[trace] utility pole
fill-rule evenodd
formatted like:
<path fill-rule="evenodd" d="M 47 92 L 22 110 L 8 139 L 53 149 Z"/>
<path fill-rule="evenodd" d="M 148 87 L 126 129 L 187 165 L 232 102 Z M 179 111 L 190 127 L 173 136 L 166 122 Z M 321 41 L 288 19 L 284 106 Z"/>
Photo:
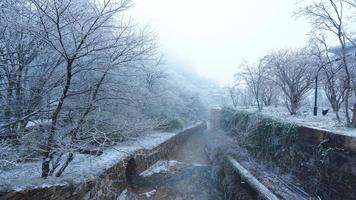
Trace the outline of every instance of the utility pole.
<path fill-rule="evenodd" d="M 325 67 L 327 65 L 332 63 L 333 62 L 339 61 L 341 60 L 340 56 L 339 58 L 337 58 L 334 60 L 328 62 L 319 67 L 319 69 L 317 71 L 315 79 L 315 95 L 314 104 L 314 108 L 313 112 L 314 116 L 317 116 L 318 111 L 317 102 L 318 98 L 317 100 L 318 86 L 318 75 L 321 69 Z"/>

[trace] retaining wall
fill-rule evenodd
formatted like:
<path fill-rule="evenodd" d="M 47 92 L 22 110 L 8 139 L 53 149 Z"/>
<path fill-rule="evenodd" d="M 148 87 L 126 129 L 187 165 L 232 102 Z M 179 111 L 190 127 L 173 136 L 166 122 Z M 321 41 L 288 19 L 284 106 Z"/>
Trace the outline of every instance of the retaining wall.
<path fill-rule="evenodd" d="M 178 133 L 174 136 L 155 147 L 151 149 L 140 149 L 127 156 L 109 168 L 103 173 L 95 175 L 89 180 L 77 183 L 68 183 L 64 185 L 58 185 L 36 188 L 31 188 L 24 191 L 6 191 L 0 192 L 0 200 L 13 200 L 36 199 L 56 200 L 75 199 L 115 199 L 118 193 L 124 189 L 129 183 L 131 178 L 133 178 L 159 160 L 168 158 L 170 154 L 177 150 L 181 144 L 187 140 L 191 134 L 194 134 L 200 131 L 204 131 L 207 127 L 205 122 L 186 129 Z"/>
<path fill-rule="evenodd" d="M 278 166 L 285 172 L 296 176 L 306 191 L 314 196 L 318 196 L 324 199 L 356 199 L 356 190 L 353 188 L 356 183 L 356 138 L 322 129 L 296 124 L 286 122 L 260 114 L 240 111 L 223 110 L 221 124 L 226 131 L 231 131 L 232 135 L 247 144 L 248 151 L 258 159 L 264 161 L 269 164 L 273 163 Z"/>

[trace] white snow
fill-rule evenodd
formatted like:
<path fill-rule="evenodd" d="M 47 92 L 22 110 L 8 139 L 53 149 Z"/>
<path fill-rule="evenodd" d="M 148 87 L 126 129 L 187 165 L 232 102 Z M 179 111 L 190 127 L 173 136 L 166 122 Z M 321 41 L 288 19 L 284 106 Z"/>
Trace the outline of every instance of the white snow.
<path fill-rule="evenodd" d="M 129 200 L 128 191 L 126 188 L 125 190 L 121 192 L 121 193 L 117 198 L 117 200 Z"/>
<path fill-rule="evenodd" d="M 51 122 L 51 120 L 49 119 L 43 120 L 44 119 L 40 120 L 37 120 L 29 121 L 26 126 L 26 128 L 28 128 L 32 127 L 36 125 L 45 124 L 47 124 Z"/>
<path fill-rule="evenodd" d="M 31 188 L 43 188 L 55 185 L 64 185 L 70 182 L 78 183 L 92 178 L 100 174 L 120 161 L 131 155 L 135 152 L 141 149 L 152 149 L 157 146 L 176 135 L 178 133 L 153 133 L 151 134 L 145 135 L 129 141 L 124 142 L 114 147 L 105 150 L 102 155 L 97 157 L 89 155 L 76 154 L 74 159 L 60 178 L 52 177 L 45 179 L 40 178 L 41 168 L 41 160 L 29 163 L 25 163 L 18 166 L 17 167 L 7 171 L 0 171 L 0 191 L 20 191 Z"/>
<path fill-rule="evenodd" d="M 278 107 L 270 106 L 268 107 L 264 107 L 260 113 L 266 116 L 271 117 L 284 122 L 294 123 L 298 125 L 326 131 L 332 132 L 336 134 L 354 137 L 356 137 L 356 128 L 350 128 L 345 125 L 344 113 L 340 112 L 341 122 L 338 122 L 334 113 L 330 109 L 328 114 L 324 117 L 320 112 L 320 108 L 319 111 L 318 116 L 313 116 L 313 112 L 312 108 L 302 108 L 299 114 L 293 116 L 289 114 L 288 110 L 284 107 Z M 237 107 L 238 110 L 256 113 L 258 112 L 256 107 L 248 107 L 250 108 L 242 107 Z"/>
<path fill-rule="evenodd" d="M 156 194 L 157 190 L 155 188 L 154 190 L 141 194 L 141 196 L 145 196 L 146 198 L 150 198 L 154 196 Z"/>
<path fill-rule="evenodd" d="M 140 176 L 144 177 L 148 177 L 158 173 L 167 172 L 169 171 L 178 164 L 182 164 L 181 162 L 173 160 L 161 160 L 157 162 L 149 168 L 140 174 Z"/>

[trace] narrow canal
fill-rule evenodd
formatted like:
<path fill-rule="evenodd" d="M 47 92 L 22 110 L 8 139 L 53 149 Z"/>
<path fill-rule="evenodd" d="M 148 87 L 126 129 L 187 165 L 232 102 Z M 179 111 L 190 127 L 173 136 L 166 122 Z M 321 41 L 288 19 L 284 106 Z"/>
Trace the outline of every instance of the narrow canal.
<path fill-rule="evenodd" d="M 212 168 L 205 151 L 206 147 L 205 141 L 203 133 L 193 134 L 179 150 L 175 154 L 171 156 L 170 160 L 160 161 L 155 164 L 141 174 L 137 179 L 133 180 L 129 188 L 128 188 L 119 195 L 118 200 L 217 200 L 224 199 L 223 194 L 219 191 L 217 183 L 215 183 L 212 177 Z"/>

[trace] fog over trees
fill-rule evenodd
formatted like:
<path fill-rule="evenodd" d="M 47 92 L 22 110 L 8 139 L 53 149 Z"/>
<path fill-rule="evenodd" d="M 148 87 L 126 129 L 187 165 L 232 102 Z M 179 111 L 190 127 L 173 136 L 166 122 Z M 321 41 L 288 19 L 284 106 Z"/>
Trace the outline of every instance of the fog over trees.
<path fill-rule="evenodd" d="M 236 82 L 235 86 L 245 91 L 245 95 L 253 95 L 249 102 L 236 102 L 236 98 L 233 98 L 234 105 L 256 105 L 260 111 L 263 109 L 261 102 L 265 99 L 271 99 L 275 105 L 282 101 L 292 116 L 304 110 L 300 108 L 312 110 L 311 106 L 312 102 L 306 103 L 309 97 L 314 96 L 315 84 L 318 83 L 318 88 L 323 90 L 323 93 L 329 102 L 329 105 L 334 112 L 338 121 L 341 122 L 340 111 L 343 113 L 342 117 L 348 127 L 356 127 L 356 69 L 355 65 L 356 53 L 354 25 L 356 18 L 355 12 L 356 6 L 356 1 L 340 0 L 323 0 L 321 1 L 298 1 L 295 16 L 309 20 L 313 28 L 309 36 L 309 43 L 305 47 L 297 49 L 278 49 L 273 51 L 266 55 L 256 63 L 247 65 L 243 62 L 246 67 L 244 71 L 240 72 L 235 75 Z M 276 95 L 271 95 L 271 91 L 275 90 L 275 85 L 278 86 Z M 245 80 L 241 83 L 241 76 Z M 265 90 L 270 91 L 266 93 L 261 92 Z M 237 95 L 231 94 L 231 98 Z M 270 84 L 264 82 L 268 80 Z M 272 99 L 271 96 L 278 97 Z"/>
<path fill-rule="evenodd" d="M 260 111 L 269 106 L 284 106 L 293 116 L 312 108 L 312 102 L 308 102 L 314 95 L 316 81 L 330 107 L 335 114 L 337 121 L 356 129 L 356 45 L 354 25 L 356 18 L 356 1 L 342 0 L 298 1 L 295 15 L 299 18 L 307 19 L 314 28 L 309 35 L 309 43 L 301 48 L 276 49 L 256 60 L 241 62 L 239 66 L 240 71 L 234 75 L 235 83 L 226 89 L 219 86 L 213 81 L 198 76 L 190 69 L 184 67 L 185 63 L 164 55 L 159 45 L 158 34 L 148 26 L 138 25 L 128 13 L 134 5 L 133 0 L 0 0 L 0 172 L 30 162 L 41 162 L 41 178 L 60 177 L 78 154 L 101 155 L 104 149 L 145 134 L 156 132 L 169 132 L 176 131 L 202 120 L 207 120 L 209 108 L 231 104 L 235 107 L 244 106 L 256 106 Z"/>
<path fill-rule="evenodd" d="M 176 123 L 178 127 L 190 124 L 206 116 L 208 104 L 213 103 L 208 98 L 208 92 L 203 93 L 196 83 L 204 79 L 197 77 L 182 77 L 179 71 L 166 66 L 164 59 L 158 49 L 156 35 L 152 33 L 148 27 L 139 27 L 126 13 L 134 3 L 130 0 L 1 0 L 0 5 L 0 105 L 0 166 L 3 170 L 24 162 L 42 160 L 42 177 L 61 176 L 77 153 L 98 155 L 104 147 L 113 145 L 145 132 L 164 127 Z"/>

